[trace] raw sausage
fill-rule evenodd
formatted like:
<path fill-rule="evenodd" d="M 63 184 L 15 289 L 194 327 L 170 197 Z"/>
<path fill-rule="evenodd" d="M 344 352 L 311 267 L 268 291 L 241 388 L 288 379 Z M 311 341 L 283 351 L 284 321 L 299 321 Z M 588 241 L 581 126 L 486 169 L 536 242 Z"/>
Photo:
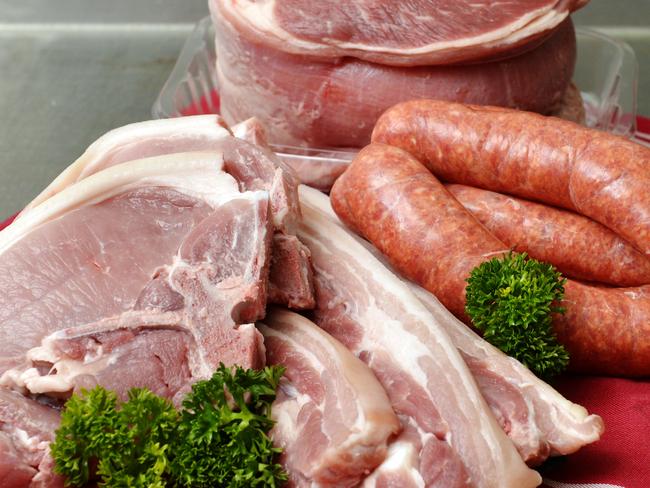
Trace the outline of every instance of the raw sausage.
<path fill-rule="evenodd" d="M 565 297 L 562 304 L 566 311 L 564 315 L 557 315 L 552 323 L 559 342 L 565 345 L 570 355 L 570 369 L 577 372 L 624 376 L 650 376 L 650 286 L 623 288 L 599 287 L 567 279 L 565 286 Z"/>
<path fill-rule="evenodd" d="M 485 190 L 458 184 L 449 184 L 445 186 L 453 196 L 499 239 L 518 252 L 525 252 L 533 258 L 553 264 L 564 276 L 589 281 L 594 281 L 619 286 L 636 286 L 650 284 L 650 259 L 603 225 L 576 213 Z"/>
<path fill-rule="evenodd" d="M 407 153 L 399 149 L 381 144 L 371 144 L 362 150 L 332 188 L 331 197 L 332 206 L 341 219 L 373 243 L 406 276 L 432 292 L 455 316 L 468 321 L 464 311 L 466 279 L 473 268 L 488 259 L 508 251 L 508 247 L 487 231 L 444 187 L 425 167 Z"/>
<path fill-rule="evenodd" d="M 381 144 L 371 144 L 360 152 L 347 170 L 336 182 L 331 193 L 332 206 L 341 219 L 372 242 L 400 272 L 432 292 L 456 316 L 469 323 L 464 311 L 466 278 L 475 266 L 507 251 L 507 246 L 494 236 L 459 203 L 430 172 L 413 157 L 400 149 Z M 562 304 L 567 310 L 566 315 L 557 317 L 554 323 L 559 338 L 572 355 L 571 367 L 584 372 L 640 376 L 650 374 L 650 287 L 624 288 L 608 288 L 592 286 L 568 280 L 565 299 Z"/>
<path fill-rule="evenodd" d="M 477 106 L 430 100 L 418 100 L 396 105 L 381 116 L 374 129 L 372 140 L 402 148 L 417 158 L 439 178 L 448 182 L 459 183 L 523 197 L 572 210 L 596 220 L 621 236 L 646 255 L 650 252 L 650 150 L 621 137 L 586 128 L 572 122 L 504 108 Z"/>

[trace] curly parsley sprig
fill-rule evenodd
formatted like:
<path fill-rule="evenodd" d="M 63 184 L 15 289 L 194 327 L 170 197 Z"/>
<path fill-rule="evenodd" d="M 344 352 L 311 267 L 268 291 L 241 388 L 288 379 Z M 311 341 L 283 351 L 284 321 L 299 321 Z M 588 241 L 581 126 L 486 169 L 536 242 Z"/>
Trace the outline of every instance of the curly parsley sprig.
<path fill-rule="evenodd" d="M 237 367 L 233 371 L 222 364 L 210 380 L 195 383 L 183 403 L 183 408 L 179 413 L 170 402 L 145 389 L 131 389 L 128 394 L 128 401 L 120 404 L 116 394 L 99 386 L 71 397 L 62 413 L 60 426 L 51 447 L 56 472 L 66 477 L 66 486 L 82 486 L 92 480 L 105 487 L 143 487 L 161 488 L 169 486 L 197 487 L 212 486 L 235 488 L 253 486 L 278 486 L 288 478 L 275 459 L 281 450 L 273 446 L 267 432 L 274 426 L 269 414 L 284 367 L 275 366 L 259 371 Z"/>
<path fill-rule="evenodd" d="M 556 313 L 564 313 L 564 309 L 559 305 L 564 295 L 564 285 L 566 281 L 553 266 L 527 257 L 526 253 L 520 254 L 510 253 L 500 258 L 495 258 L 476 267 L 467 280 L 466 297 L 466 312 L 472 320 L 474 326 L 483 333 L 485 339 L 509 355 L 519 360 L 540 377 L 548 378 L 561 372 L 567 367 L 569 360 L 568 352 L 557 340 L 552 328 L 552 315 Z"/>

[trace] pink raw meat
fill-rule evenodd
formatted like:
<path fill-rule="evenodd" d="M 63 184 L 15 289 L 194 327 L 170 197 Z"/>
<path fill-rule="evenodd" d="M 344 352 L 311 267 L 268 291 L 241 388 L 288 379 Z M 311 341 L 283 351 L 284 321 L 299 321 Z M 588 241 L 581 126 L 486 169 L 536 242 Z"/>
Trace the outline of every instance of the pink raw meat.
<path fill-rule="evenodd" d="M 490 411 L 464 361 L 445 331 L 403 283 L 387 269 L 354 237 L 328 217 L 321 207 L 330 204 L 325 196 L 306 188 L 301 193 L 304 219 L 298 234 L 311 250 L 315 273 L 317 307 L 314 313 L 315 322 L 340 341 L 371 368 L 388 394 L 405 430 L 414 432 L 408 441 L 417 453 L 419 461 L 417 470 L 408 469 L 410 456 L 397 457 L 407 465 L 398 472 L 409 474 L 411 482 L 426 486 L 455 487 L 507 487 L 520 488 L 537 486 L 541 480 L 538 474 L 528 469 Z M 386 486 L 387 480 L 377 480 L 377 486 Z M 393 465 L 387 460 L 390 475 L 394 474 Z"/>
<path fill-rule="evenodd" d="M 55 410 L 7 389 L 0 388 L 0 485 L 4 488 L 63 488 L 63 479 L 52 472 L 52 460 L 49 454 L 48 444 L 54 440 L 54 430 L 59 426 L 59 413 Z"/>
<path fill-rule="evenodd" d="M 272 409 L 272 416 L 277 423 L 272 431 L 273 442 L 284 449 L 281 460 L 290 475 L 290 486 L 314 486 L 353 487 L 385 458 L 388 439 L 400 429 L 400 424 L 383 389 L 369 368 L 339 342 L 307 319 L 294 313 L 277 309 L 270 312 L 259 327 L 264 336 L 269 364 L 283 364 L 287 369 Z"/>
<path fill-rule="evenodd" d="M 285 52 L 304 56 L 335 58 L 352 57 L 367 61 L 389 65 L 408 66 L 441 64 L 476 61 L 514 51 L 545 35 L 559 24 L 573 11 L 585 5 L 589 0 L 503 0 L 497 3 L 489 0 L 466 0 L 451 2 L 447 0 L 420 0 L 404 2 L 391 2 L 384 0 L 364 0 L 351 2 L 296 0 L 210 0 L 210 7 L 235 27 L 237 31 L 257 44 L 264 44 Z"/>
<path fill-rule="evenodd" d="M 269 131 L 269 143 L 286 145 L 320 147 L 361 147 L 369 142 L 372 129 L 381 113 L 396 103 L 417 98 L 435 98 L 467 103 L 502 106 L 548 114 L 559 108 L 572 76 L 576 57 L 575 33 L 570 18 L 561 23 L 545 42 L 522 55 L 486 63 L 455 66 L 430 65 L 413 67 L 393 66 L 361 60 L 351 56 L 340 58 L 311 58 L 286 52 L 269 44 L 252 39 L 217 8 L 213 8 L 213 16 L 216 27 L 217 73 L 223 116 L 231 125 L 254 116 L 261 120 Z"/>
<path fill-rule="evenodd" d="M 270 151 L 263 139 L 255 137 L 255 125 L 240 124 L 236 131 L 241 138 L 235 137 L 220 116 L 213 115 L 202 115 L 136 123 L 112 130 L 97 140 L 71 165 L 29 204 L 19 219 L 33 208 L 70 185 L 106 168 L 135 159 L 192 151 L 215 151 L 223 154 L 225 170 L 236 178 L 241 190 L 264 190 L 270 192 L 272 220 L 277 235 L 289 237 L 293 236 L 300 217 L 297 193 L 297 181 L 291 170 Z M 313 287 L 308 253 L 297 239 L 273 239 L 282 246 L 273 255 L 289 255 L 293 260 L 285 265 L 280 261 L 282 285 L 273 284 L 272 302 L 287 304 L 296 308 L 309 308 L 313 302 Z M 279 274 L 273 273 L 274 278 Z"/>
<path fill-rule="evenodd" d="M 133 386 L 146 386 L 171 398 L 192 380 L 208 377 L 221 361 L 253 368 L 263 363 L 262 338 L 251 323 L 264 315 L 271 235 L 268 192 L 239 192 L 235 178 L 222 171 L 224 161 L 217 155 L 191 153 L 131 162 L 107 169 L 72 186 L 37 207 L 0 233 L 0 336 L 3 350 L 0 371 L 4 385 L 23 388 L 35 393 L 66 392 L 96 382 L 112 385 L 122 392 Z M 43 364 L 52 364 L 52 370 L 42 369 Z"/>
<path fill-rule="evenodd" d="M 146 387 L 178 403 L 193 381 L 209 377 L 220 363 L 259 367 L 265 363 L 263 338 L 252 323 L 265 315 L 272 232 L 269 191 L 240 191 L 238 181 L 226 171 L 223 153 L 181 153 L 114 165 L 66 188 L 24 214 L 0 234 L 0 397 L 15 395 L 6 388 L 54 399 L 65 398 L 73 392 L 99 384 L 116 391 L 123 399 L 131 387 Z M 24 400 L 8 421 L 1 417 L 0 449 L 16 460 L 11 479 L 45 479 L 52 468 L 45 455 L 53 431 L 43 428 L 48 437 L 30 452 L 20 449 L 19 419 L 34 420 L 34 408 Z"/>

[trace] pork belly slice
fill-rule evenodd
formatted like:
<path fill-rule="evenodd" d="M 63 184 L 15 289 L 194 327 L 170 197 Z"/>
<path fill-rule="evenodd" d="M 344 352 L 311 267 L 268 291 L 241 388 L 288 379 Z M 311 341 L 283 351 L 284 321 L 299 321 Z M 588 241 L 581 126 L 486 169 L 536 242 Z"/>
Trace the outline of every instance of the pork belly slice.
<path fill-rule="evenodd" d="M 410 441 L 418 452 L 420 486 L 529 487 L 540 485 L 541 476 L 528 468 L 493 416 L 464 361 L 445 331 L 403 283 L 386 268 L 354 237 L 318 209 L 324 203 L 316 193 L 306 189 L 300 193 L 304 219 L 298 234 L 302 241 L 310 248 L 315 272 L 317 307 L 314 313 L 316 323 L 340 341 L 371 368 L 388 394 L 395 412 L 401 417 L 403 425 L 413 428 L 417 436 Z"/>
<path fill-rule="evenodd" d="M 604 429 L 602 419 L 596 415 L 590 415 L 582 406 L 572 403 L 549 385 L 538 378 L 517 360 L 508 356 L 473 332 L 457 319 L 430 293 L 408 280 L 404 280 L 411 291 L 445 330 L 470 369 L 493 413 L 525 461 L 530 465 L 541 464 L 548 456 L 569 454 L 588 444 L 598 440 Z M 328 197 L 309 189 L 301 188 L 301 195 L 308 194 L 309 203 L 338 225 L 343 226 L 331 207 Z M 393 270 L 382 258 L 378 250 L 358 236 L 353 236 L 387 268 Z"/>
<path fill-rule="evenodd" d="M 16 392 L 0 387 L 0 483 L 3 488 L 46 487 L 50 488 L 63 487 L 63 479 L 52 471 L 53 461 L 49 453 L 49 443 L 54 440 L 54 431 L 58 427 L 60 418 L 59 413 L 55 410 L 23 396 Z"/>
<path fill-rule="evenodd" d="M 99 382 L 124 393 L 131 387 L 146 387 L 172 398 L 192 382 L 210 376 L 221 362 L 255 368 L 264 364 L 263 338 L 253 325 L 265 313 L 272 230 L 269 212 L 269 194 L 265 191 L 240 192 L 237 181 L 225 172 L 222 154 L 186 153 L 139 160 L 111 167 L 70 186 L 33 209 L 0 234 L 0 383 L 34 393 L 58 395 Z"/>
<path fill-rule="evenodd" d="M 276 423 L 271 433 L 275 444 L 285 449 L 280 459 L 290 475 L 290 485 L 300 487 L 316 486 L 353 487 L 385 459 L 389 437 L 398 432 L 400 424 L 382 387 L 369 368 L 335 339 L 303 316 L 276 308 L 258 326 L 264 336 L 268 363 L 285 365 L 286 371 L 272 409 L 272 415 Z"/>
<path fill-rule="evenodd" d="M 255 120 L 242 123 L 235 129 L 241 138 L 234 137 L 223 120 L 218 115 L 202 115 L 135 123 L 112 130 L 90 145 L 84 153 L 31 202 L 19 217 L 23 216 L 36 206 L 69 186 L 97 172 L 118 164 L 142 158 L 193 151 L 215 151 L 223 154 L 224 170 L 236 179 L 241 191 L 264 190 L 270 193 L 272 219 L 276 234 L 294 236 L 297 223 L 300 219 L 297 191 L 297 180 L 290 169 L 271 152 L 262 136 L 263 130 Z M 289 243 L 294 247 L 289 254 L 292 262 L 277 267 L 286 270 L 280 275 L 282 282 L 273 286 L 279 293 L 273 293 L 271 301 L 297 308 L 310 308 L 313 304 L 313 287 L 308 254 L 298 239 L 280 241 L 282 246 L 275 255 L 285 256 Z M 303 259 L 297 264 L 295 258 Z M 299 291 L 302 295 L 296 296 Z"/>
<path fill-rule="evenodd" d="M 549 385 L 538 378 L 527 368 L 481 338 L 450 313 L 432 294 L 415 284 L 408 282 L 410 289 L 444 328 L 461 354 L 475 378 L 483 395 L 502 427 L 514 443 L 522 457 L 530 465 L 540 464 L 549 456 L 570 454 L 584 446 L 598 440 L 604 429 L 602 419 L 596 415 L 590 415 L 585 408 L 568 400 Z"/>

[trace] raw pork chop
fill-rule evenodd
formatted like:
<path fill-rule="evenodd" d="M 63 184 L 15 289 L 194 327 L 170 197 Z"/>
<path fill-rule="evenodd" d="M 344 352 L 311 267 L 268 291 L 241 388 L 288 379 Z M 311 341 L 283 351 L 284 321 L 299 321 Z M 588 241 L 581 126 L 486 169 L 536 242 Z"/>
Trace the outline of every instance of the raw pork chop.
<path fill-rule="evenodd" d="M 313 288 L 308 252 L 298 240 L 292 237 L 300 217 L 300 211 L 297 201 L 297 182 L 290 169 L 279 160 L 266 146 L 263 139 L 255 137 L 254 124 L 243 124 L 236 131 L 251 143 L 233 136 L 222 119 L 214 114 L 135 123 L 112 130 L 97 140 L 71 165 L 31 202 L 19 218 L 26 214 L 29 210 L 72 184 L 108 167 L 136 159 L 192 151 L 217 151 L 223 153 L 226 171 L 235 176 L 241 190 L 265 190 L 270 192 L 272 216 L 277 238 L 274 243 L 275 266 L 281 271 L 272 273 L 271 301 L 297 308 L 309 308 L 313 306 Z M 279 286 L 275 281 L 276 277 L 282 280 Z M 284 256 L 290 261 L 283 263 Z"/>
<path fill-rule="evenodd" d="M 407 469 L 399 471 L 408 478 L 397 486 L 408 486 L 413 483 L 444 487 L 535 487 L 542 481 L 538 474 L 527 468 L 511 442 L 497 423 L 462 358 L 444 330 L 404 284 L 377 260 L 353 237 L 319 210 L 320 204 L 312 191 L 301 192 L 304 219 L 298 234 L 311 250 L 315 273 L 317 298 L 316 323 L 342 342 L 371 368 L 387 392 L 395 411 L 400 417 L 406 432 L 413 432 L 407 439 L 419 455 L 419 468 L 417 472 Z M 378 485 L 389 481 L 377 480 Z"/>
<path fill-rule="evenodd" d="M 277 144 L 318 147 L 361 147 L 369 143 L 371 131 L 379 115 L 396 103 L 416 98 L 435 98 L 460 102 L 511 107 L 547 114 L 559 108 L 572 76 L 576 57 L 576 43 L 574 30 L 570 19 L 566 19 L 546 41 L 523 55 L 493 62 L 458 66 L 424 66 L 410 67 L 392 66 L 360 60 L 349 56 L 341 59 L 319 58 L 314 59 L 285 52 L 266 43 L 259 43 L 242 34 L 219 9 L 214 8 L 213 15 L 216 28 L 217 74 L 223 116 L 231 124 L 255 116 L 263 122 L 269 131 L 269 142 Z"/>
<path fill-rule="evenodd" d="M 34 488 L 63 488 L 63 479 L 53 473 L 53 461 L 49 453 L 49 443 L 54 440 L 54 430 L 59 426 L 59 415 L 57 411 L 40 404 L 17 393 L 0 387 L 0 485 L 4 488 L 22 488 L 28 486 Z"/>
<path fill-rule="evenodd" d="M 277 422 L 272 431 L 274 443 L 284 449 L 281 461 L 289 473 L 292 486 L 312 486 L 353 487 L 385 458 L 388 438 L 399 430 L 400 425 L 385 392 L 369 368 L 335 339 L 307 319 L 294 313 L 277 309 L 270 312 L 258 327 L 264 336 L 268 363 L 285 365 L 287 369 L 272 409 L 273 418 Z"/>
<path fill-rule="evenodd" d="M 439 324 L 443 327 L 467 364 L 493 413 L 526 462 L 531 465 L 539 464 L 550 455 L 567 455 L 584 446 L 598 440 L 603 431 L 602 418 L 590 414 L 581 406 L 570 402 L 515 359 L 508 356 L 481 338 L 456 318 L 431 294 L 413 283 L 405 281 L 413 293 L 422 303 Z M 302 188 L 301 194 L 324 215 L 339 225 L 343 226 L 331 207 L 328 198 L 318 193 Z M 382 265 L 390 269 L 378 250 L 357 236 L 357 241 L 366 247 Z M 369 259 L 363 266 L 374 266 L 375 260 Z"/>
<path fill-rule="evenodd" d="M 586 4 L 589 0 L 503 0 L 497 3 L 490 0 L 453 1 L 445 0 L 420 0 L 404 2 L 393 2 L 385 0 L 363 0 L 354 2 L 297 0 L 210 0 L 211 9 L 217 11 L 242 34 L 257 44 L 264 44 L 285 52 L 306 56 L 334 58 L 353 57 L 367 61 L 389 65 L 409 66 L 471 62 L 515 51 L 535 39 L 542 38 L 563 21 L 570 13 Z"/>
<path fill-rule="evenodd" d="M 194 380 L 209 377 L 220 362 L 254 368 L 264 363 L 262 337 L 252 323 L 264 315 L 271 235 L 268 191 L 239 192 L 237 180 L 225 172 L 222 154 L 186 153 L 128 162 L 94 174 L 45 201 L 0 233 L 0 373 L 4 384 L 37 393 L 65 393 L 100 382 L 121 392 L 133 386 L 147 387 L 164 396 L 172 397 Z"/>

